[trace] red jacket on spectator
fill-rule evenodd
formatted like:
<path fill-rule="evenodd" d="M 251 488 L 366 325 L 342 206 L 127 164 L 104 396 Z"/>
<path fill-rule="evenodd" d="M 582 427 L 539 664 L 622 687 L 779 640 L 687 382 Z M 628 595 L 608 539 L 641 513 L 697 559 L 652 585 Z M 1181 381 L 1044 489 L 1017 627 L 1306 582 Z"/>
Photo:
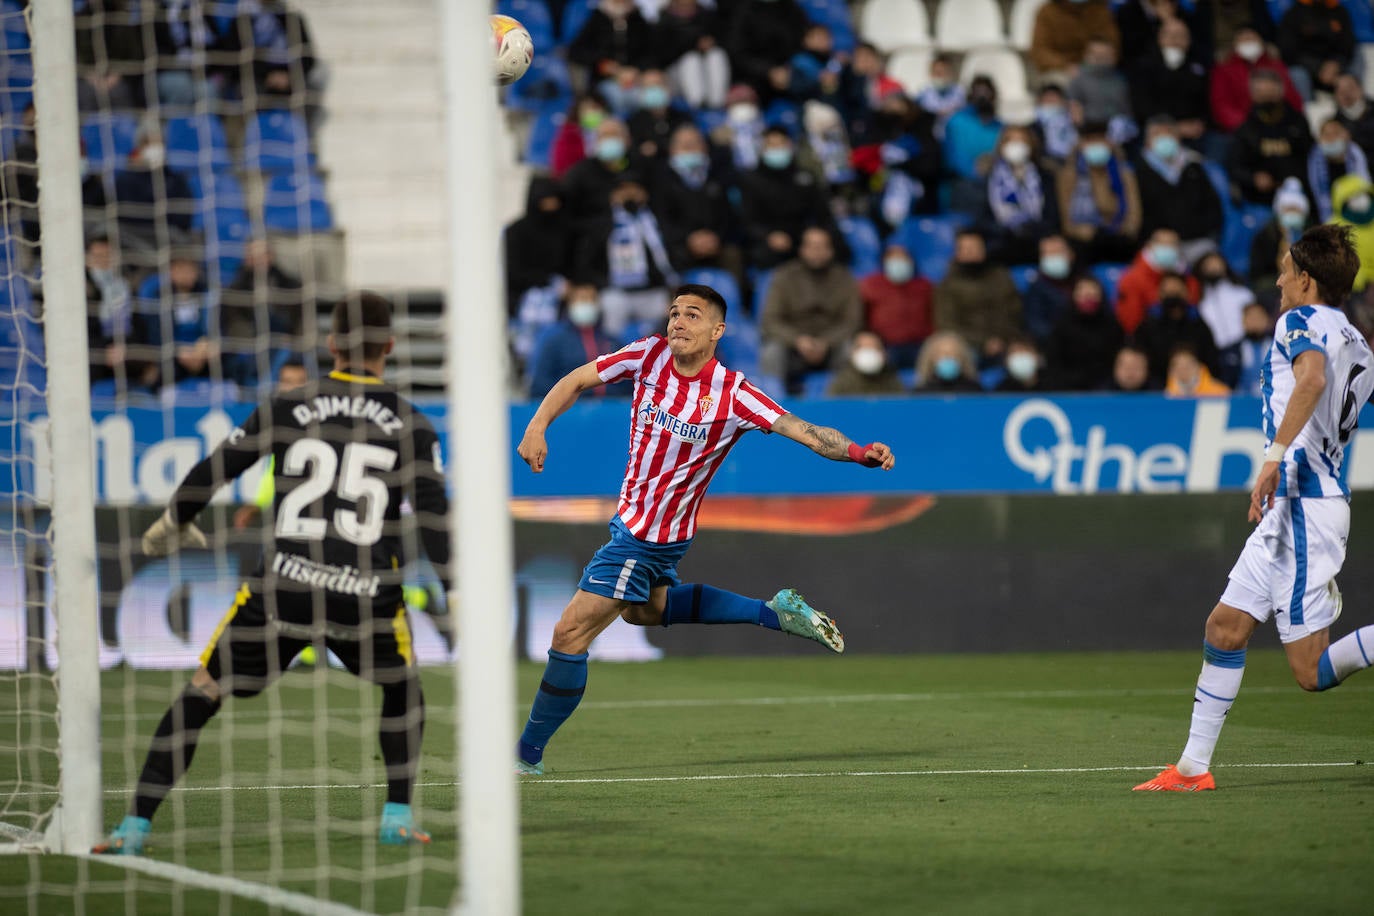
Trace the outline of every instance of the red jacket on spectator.
<path fill-rule="evenodd" d="M 888 346 L 921 343 L 933 332 L 932 309 L 933 287 L 928 278 L 917 276 L 897 286 L 881 270 L 862 278 L 859 285 L 859 293 L 864 306 L 866 328 L 878 334 Z"/>
<path fill-rule="evenodd" d="M 553 178 L 561 178 L 568 170 L 586 157 L 586 153 L 582 130 L 575 120 L 570 119 L 559 127 L 553 142 L 550 155 L 550 171 Z"/>
<path fill-rule="evenodd" d="M 1210 98 L 1212 119 L 1217 128 L 1227 133 L 1234 132 L 1247 117 L 1251 106 L 1251 97 L 1249 83 L 1251 73 L 1258 68 L 1273 70 L 1281 76 L 1285 89 L 1285 101 L 1299 112 L 1304 111 L 1304 101 L 1292 82 L 1287 68 L 1281 60 L 1266 53 L 1252 64 L 1233 53 L 1213 68 L 1210 80 Z"/>
<path fill-rule="evenodd" d="M 1118 286 L 1115 312 L 1118 322 L 1127 334 L 1133 334 L 1144 319 L 1149 309 L 1157 303 L 1160 281 L 1164 271 L 1157 270 L 1145 257 L 1145 249 L 1137 254 L 1130 267 L 1122 273 Z M 1186 277 L 1190 303 L 1196 305 L 1200 294 L 1200 287 L 1196 278 L 1190 275 Z"/>

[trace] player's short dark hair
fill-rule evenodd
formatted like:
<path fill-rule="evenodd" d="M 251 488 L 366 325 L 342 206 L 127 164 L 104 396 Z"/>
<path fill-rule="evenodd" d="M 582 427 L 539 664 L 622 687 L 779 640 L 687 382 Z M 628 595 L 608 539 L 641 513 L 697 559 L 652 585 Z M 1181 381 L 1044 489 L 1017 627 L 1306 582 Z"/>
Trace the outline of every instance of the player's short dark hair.
<path fill-rule="evenodd" d="M 332 314 L 331 331 L 336 349 L 350 364 L 375 360 L 384 355 L 391 336 L 391 305 L 387 299 L 371 291 L 361 291 L 351 294 L 335 305 Z"/>
<path fill-rule="evenodd" d="M 684 284 L 677 287 L 673 294 L 673 300 L 683 296 L 691 296 L 699 298 L 719 309 L 722 321 L 726 316 L 729 308 L 723 296 L 712 287 L 701 284 Z"/>
<path fill-rule="evenodd" d="M 309 371 L 302 357 L 294 355 L 284 360 L 278 368 L 279 372 L 284 369 L 292 368 L 293 369 L 300 369 L 304 371 Z"/>
<path fill-rule="evenodd" d="M 1350 294 L 1355 277 L 1360 268 L 1360 261 L 1352 237 L 1351 226 L 1337 224 L 1322 224 L 1309 229 L 1289 249 L 1294 271 L 1307 273 L 1317 284 L 1319 296 L 1323 303 L 1338 308 L 1342 306 Z"/>

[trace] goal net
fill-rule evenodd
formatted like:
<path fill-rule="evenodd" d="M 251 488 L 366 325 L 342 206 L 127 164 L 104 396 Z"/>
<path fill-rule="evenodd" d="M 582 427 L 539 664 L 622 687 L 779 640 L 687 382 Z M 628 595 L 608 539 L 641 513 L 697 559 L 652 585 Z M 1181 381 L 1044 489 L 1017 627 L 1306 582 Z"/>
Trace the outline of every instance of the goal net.
<path fill-rule="evenodd" d="M 164 724 L 184 725 L 183 689 L 243 599 L 275 523 L 271 468 L 265 458 L 218 491 L 197 519 L 209 547 L 150 557 L 139 542 L 188 471 L 230 436 L 263 399 L 292 386 L 321 384 L 334 366 L 325 342 L 333 309 L 354 301 L 319 127 L 334 102 L 324 90 L 327 59 L 299 6 L 277 0 L 77 0 L 68 29 L 76 93 L 69 133 L 44 107 L 40 3 L 0 0 L 0 178 L 0 551 L 0 849 L 0 912 L 237 912 L 245 899 L 285 912 L 446 912 L 459 898 L 459 780 L 455 628 L 436 570 L 427 560 L 408 501 L 399 524 L 406 611 L 395 619 L 395 646 L 416 669 L 428 703 L 410 811 L 433 844 L 390 845 L 378 834 L 389 781 L 378 732 L 384 704 L 378 687 L 349 673 L 317 625 L 311 647 L 256 697 L 227 697 L 199 734 L 192 762 L 155 811 L 143 856 L 85 856 L 72 840 L 70 735 L 99 725 L 83 774 L 99 774 L 99 840 L 131 813 L 150 746 Z M 399 388 L 446 442 L 441 297 L 383 291 L 394 303 Z M 57 538 L 93 520 L 95 597 L 90 605 L 64 617 L 61 584 L 71 580 Z M 361 468 L 362 490 L 330 477 L 329 499 L 297 500 L 291 511 L 331 526 L 336 503 L 357 523 L 376 511 L 378 473 Z M 52 380 L 80 369 L 89 377 L 89 418 L 60 414 Z M 93 481 L 93 505 L 62 526 L 52 523 L 58 501 L 85 474 Z M 68 220 L 64 248 L 44 196 L 79 186 L 79 219 Z M 98 704 L 75 712 L 66 705 L 65 681 L 98 677 Z M 73 619 L 95 640 L 89 672 L 71 660 Z M 89 456 L 54 433 L 65 423 L 89 440 Z M 77 305 L 52 299 L 62 277 L 85 296 Z M 53 347 L 55 325 L 71 336 L 84 326 L 84 346 Z M 50 167 L 65 142 L 78 165 L 67 174 Z M 295 468 L 313 482 L 318 466 Z"/>

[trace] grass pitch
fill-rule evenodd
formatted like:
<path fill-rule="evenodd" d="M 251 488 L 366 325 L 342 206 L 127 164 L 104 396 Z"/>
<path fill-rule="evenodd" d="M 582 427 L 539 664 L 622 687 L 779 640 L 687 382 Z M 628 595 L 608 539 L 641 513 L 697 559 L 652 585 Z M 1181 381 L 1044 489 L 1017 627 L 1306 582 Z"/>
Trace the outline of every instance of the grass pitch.
<path fill-rule="evenodd" d="M 525 907 L 528 913 L 594 914 L 1075 913 L 1367 913 L 1364 882 L 1374 848 L 1374 771 L 1361 763 L 1374 754 L 1374 676 L 1364 675 L 1323 696 L 1301 693 L 1277 651 L 1252 651 L 1242 692 L 1223 735 L 1215 767 L 1220 791 L 1193 796 L 1128 791 L 1177 756 L 1186 734 L 1199 653 L 698 659 L 635 665 L 593 664 L 586 701 L 549 748 L 547 777 L 522 784 Z M 280 687 L 252 701 L 231 701 L 208 731 L 187 782 L 158 813 L 151 857 L 384 912 L 444 907 L 455 889 L 453 720 L 448 672 L 425 671 L 429 717 L 418 806 L 435 845 L 417 850 L 378 847 L 373 840 L 384 791 L 375 740 L 376 697 L 339 672 L 289 673 Z M 65 857 L 0 857 L 0 912 L 256 913 L 268 908 L 232 896 Z M 156 718 L 180 687 L 181 674 L 118 671 L 105 675 L 106 823 L 118 820 Z M 522 703 L 532 697 L 541 668 L 520 669 Z M 13 784 L 15 761 L 0 759 L 0 787 Z M 8 698 L 0 718 L 11 729 L 17 714 Z"/>

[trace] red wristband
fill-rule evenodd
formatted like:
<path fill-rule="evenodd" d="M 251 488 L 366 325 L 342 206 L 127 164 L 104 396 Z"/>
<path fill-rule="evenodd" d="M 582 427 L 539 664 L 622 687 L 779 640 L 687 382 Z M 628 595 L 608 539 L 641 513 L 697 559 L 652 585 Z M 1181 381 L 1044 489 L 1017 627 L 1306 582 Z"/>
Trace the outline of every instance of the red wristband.
<path fill-rule="evenodd" d="M 848 447 L 848 456 L 852 462 L 869 467 L 878 467 L 881 463 L 865 456 L 872 445 L 860 445 L 856 443 L 851 443 Z"/>

